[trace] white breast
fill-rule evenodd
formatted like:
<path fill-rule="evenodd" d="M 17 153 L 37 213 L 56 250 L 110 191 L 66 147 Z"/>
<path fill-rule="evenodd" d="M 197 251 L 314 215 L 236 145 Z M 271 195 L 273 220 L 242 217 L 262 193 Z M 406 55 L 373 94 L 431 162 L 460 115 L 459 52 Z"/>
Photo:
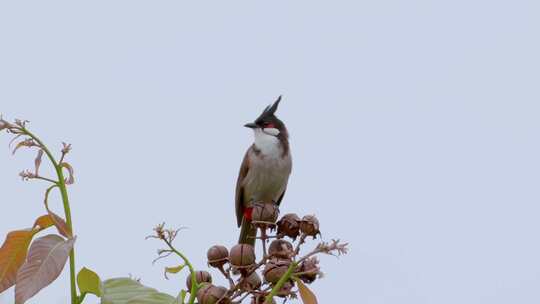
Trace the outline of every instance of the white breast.
<path fill-rule="evenodd" d="M 255 141 L 255 145 L 261 152 L 265 156 L 274 158 L 280 157 L 282 150 L 278 137 L 268 134 L 269 133 L 275 134 L 274 130 L 278 129 L 274 129 L 268 130 L 268 133 L 266 133 L 266 128 L 265 131 L 259 129 L 254 129 Z M 276 132 L 279 134 L 279 131 Z"/>

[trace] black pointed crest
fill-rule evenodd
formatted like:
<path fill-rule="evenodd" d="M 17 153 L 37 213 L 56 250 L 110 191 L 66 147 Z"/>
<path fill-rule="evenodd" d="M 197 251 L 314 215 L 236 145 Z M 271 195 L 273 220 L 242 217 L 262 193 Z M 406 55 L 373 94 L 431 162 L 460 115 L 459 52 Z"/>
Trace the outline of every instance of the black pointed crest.
<path fill-rule="evenodd" d="M 282 97 L 281 94 L 272 105 L 267 106 L 256 121 L 262 120 L 266 118 L 268 118 L 274 116 L 275 112 L 276 112 Z"/>

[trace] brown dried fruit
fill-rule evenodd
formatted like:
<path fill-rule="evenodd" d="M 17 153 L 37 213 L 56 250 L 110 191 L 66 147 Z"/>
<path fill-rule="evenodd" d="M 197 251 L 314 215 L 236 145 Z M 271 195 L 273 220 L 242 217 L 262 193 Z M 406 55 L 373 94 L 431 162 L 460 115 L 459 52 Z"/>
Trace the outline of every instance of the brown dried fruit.
<path fill-rule="evenodd" d="M 229 261 L 231 265 L 237 268 L 246 268 L 251 266 L 255 264 L 255 259 L 256 259 L 254 247 L 248 244 L 238 244 L 231 248 L 229 255 Z"/>
<path fill-rule="evenodd" d="M 219 245 L 214 245 L 207 251 L 207 255 L 208 263 L 210 266 L 218 268 L 221 267 L 228 262 L 229 253 L 227 248 L 225 246 Z"/>
<path fill-rule="evenodd" d="M 291 213 L 284 215 L 277 223 L 277 229 L 278 235 L 284 235 L 294 239 L 296 239 L 300 233 L 300 222 L 301 220 L 298 215 L 293 213 Z"/>
<path fill-rule="evenodd" d="M 287 281 L 277 293 L 276 295 L 279 297 L 286 297 L 290 295 L 291 295 L 294 284 L 292 281 Z"/>
<path fill-rule="evenodd" d="M 275 225 L 276 221 L 279 214 L 279 209 L 277 205 L 273 203 L 257 203 L 253 205 L 252 216 L 252 220 L 253 224 L 257 226 L 258 224 L 267 225 Z"/>
<path fill-rule="evenodd" d="M 252 304 L 264 304 L 265 300 L 266 294 L 259 294 L 254 296 L 253 297 L 251 303 Z M 273 298 L 271 304 L 276 304 L 275 300 Z"/>
<path fill-rule="evenodd" d="M 249 291 L 259 289 L 262 284 L 261 278 L 260 277 L 256 272 L 252 272 L 247 278 L 242 281 L 241 286 L 240 286 L 242 290 Z"/>
<path fill-rule="evenodd" d="M 281 239 L 277 239 L 277 240 L 272 241 L 269 246 L 268 252 L 271 258 L 272 257 L 280 258 L 284 259 L 288 259 L 292 257 L 294 253 L 293 245 L 289 242 Z"/>
<path fill-rule="evenodd" d="M 317 257 L 312 257 L 302 262 L 298 269 L 298 272 L 302 273 L 302 274 L 298 276 L 301 280 L 308 284 L 314 282 L 317 277 L 320 271 L 319 264 Z"/>
<path fill-rule="evenodd" d="M 319 222 L 317 218 L 315 216 L 311 215 L 307 215 L 302 218 L 302 219 L 300 223 L 300 230 L 305 234 L 314 238 L 316 238 L 317 234 L 320 234 L 319 227 Z"/>
<path fill-rule="evenodd" d="M 196 271 L 195 274 L 196 281 L 198 284 L 205 283 L 212 283 L 212 278 L 210 274 L 206 271 Z M 191 290 L 192 285 L 191 283 L 191 279 L 192 277 L 190 273 L 186 279 L 186 282 L 187 290 Z"/>
<path fill-rule="evenodd" d="M 197 291 L 197 300 L 199 304 L 226 304 L 230 303 L 230 299 L 227 296 L 227 288 L 215 286 L 211 284 L 205 284 Z"/>
<path fill-rule="evenodd" d="M 291 262 L 289 260 L 277 259 L 272 259 L 267 262 L 263 271 L 263 274 L 266 281 L 272 283 L 277 283 L 282 276 L 286 273 Z"/>

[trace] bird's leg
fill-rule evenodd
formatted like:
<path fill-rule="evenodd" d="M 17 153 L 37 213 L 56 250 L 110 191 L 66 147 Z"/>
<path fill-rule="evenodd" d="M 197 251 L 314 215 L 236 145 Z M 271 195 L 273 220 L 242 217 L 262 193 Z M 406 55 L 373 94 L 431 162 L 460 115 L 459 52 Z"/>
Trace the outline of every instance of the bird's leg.
<path fill-rule="evenodd" d="M 265 226 L 261 226 L 260 228 L 261 234 L 261 238 L 260 236 L 262 243 L 263 253 L 263 257 L 266 257 L 267 255 L 267 253 L 266 242 L 268 238 L 266 232 L 267 227 Z"/>

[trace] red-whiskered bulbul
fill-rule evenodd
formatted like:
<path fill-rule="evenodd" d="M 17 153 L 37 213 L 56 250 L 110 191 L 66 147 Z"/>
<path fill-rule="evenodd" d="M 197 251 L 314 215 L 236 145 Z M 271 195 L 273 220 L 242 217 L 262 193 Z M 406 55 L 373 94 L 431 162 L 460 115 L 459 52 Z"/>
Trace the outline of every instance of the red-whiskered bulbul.
<path fill-rule="evenodd" d="M 254 122 L 244 126 L 254 130 L 254 142 L 246 152 L 240 169 L 236 187 L 236 213 L 238 225 L 241 229 L 239 243 L 255 245 L 256 229 L 251 223 L 252 204 L 257 202 L 274 203 L 279 205 L 283 199 L 292 167 L 292 162 L 288 137 L 288 132 L 283 122 L 274 115 L 281 100 L 281 95 L 272 105 L 268 106 Z"/>

